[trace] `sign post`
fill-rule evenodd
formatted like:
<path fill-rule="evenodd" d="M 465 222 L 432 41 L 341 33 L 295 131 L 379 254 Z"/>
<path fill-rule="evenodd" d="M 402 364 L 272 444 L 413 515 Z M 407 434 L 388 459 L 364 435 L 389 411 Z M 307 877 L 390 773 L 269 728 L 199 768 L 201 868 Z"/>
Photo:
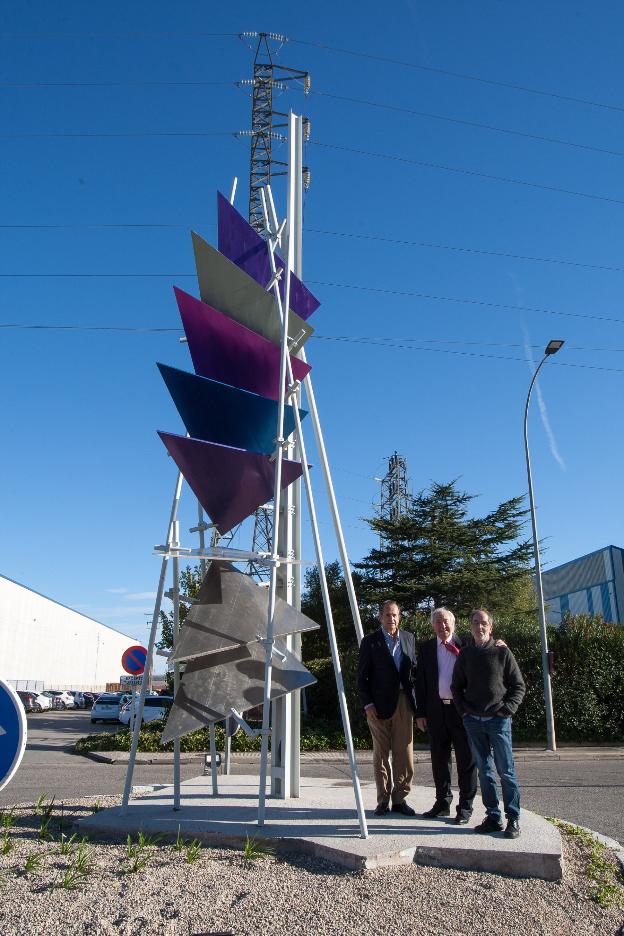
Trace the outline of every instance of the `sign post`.
<path fill-rule="evenodd" d="M 27 730 L 26 713 L 19 697 L 13 688 L 0 678 L 0 791 L 8 784 L 17 770 L 23 756 L 26 744 Z"/>
<path fill-rule="evenodd" d="M 148 652 L 146 648 L 140 645 L 133 645 L 123 653 L 121 661 L 123 668 L 128 675 L 121 677 L 120 684 L 128 684 L 131 688 L 131 700 L 130 719 L 129 726 L 132 733 L 134 730 L 135 718 L 136 714 L 135 699 L 135 691 L 134 687 L 142 683 Z"/>

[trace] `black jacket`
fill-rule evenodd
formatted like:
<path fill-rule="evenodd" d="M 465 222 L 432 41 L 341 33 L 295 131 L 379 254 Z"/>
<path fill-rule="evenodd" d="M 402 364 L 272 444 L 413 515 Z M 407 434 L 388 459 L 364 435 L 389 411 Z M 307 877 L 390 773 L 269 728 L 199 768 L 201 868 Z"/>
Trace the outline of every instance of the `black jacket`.
<path fill-rule="evenodd" d="M 360 646 L 358 672 L 358 689 L 362 706 L 374 704 L 379 718 L 386 719 L 392 717 L 397 707 L 400 687 L 404 689 L 411 706 L 415 710 L 415 701 L 413 685 L 413 677 L 416 660 L 416 652 L 414 635 L 402 629 L 398 631 L 402 655 L 400 672 L 396 667 L 381 629 L 379 627 L 375 632 L 365 635 Z"/>
<path fill-rule="evenodd" d="M 416 718 L 426 718 L 430 722 L 442 721 L 443 716 L 439 694 L 438 679 L 437 636 L 419 644 L 415 683 L 416 701 Z M 453 634 L 450 642 L 460 648 L 464 646 L 467 638 L 459 638 Z"/>

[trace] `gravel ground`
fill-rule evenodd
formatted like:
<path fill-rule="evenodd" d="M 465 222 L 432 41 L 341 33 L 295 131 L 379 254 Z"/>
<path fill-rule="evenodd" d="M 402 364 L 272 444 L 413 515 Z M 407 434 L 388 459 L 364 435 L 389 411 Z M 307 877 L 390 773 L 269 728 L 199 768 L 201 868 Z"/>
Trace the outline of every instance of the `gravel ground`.
<path fill-rule="evenodd" d="M 61 856 L 57 829 L 52 840 L 43 842 L 38 839 L 39 818 L 31 805 L 15 807 L 15 827 L 0 831 L 0 935 L 5 936 L 101 936 L 108 934 L 152 936 L 329 936 L 368 936 L 479 936 L 498 932 L 510 936 L 613 936 L 624 933 L 622 906 L 602 909 L 590 899 L 591 884 L 585 873 L 587 858 L 575 838 L 564 836 L 565 876 L 560 883 L 515 879 L 489 874 L 407 866 L 357 873 L 347 873 L 324 861 L 295 855 L 244 860 L 240 851 L 202 848 L 199 859 L 190 866 L 184 855 L 165 843 L 148 849 L 149 863 L 137 873 L 127 873 L 126 847 L 105 842 L 92 845 L 95 867 L 76 891 L 59 886 L 65 872 L 76 856 Z M 64 804 L 66 820 L 92 810 L 95 797 Z M 24 861 L 35 852 L 44 855 L 42 866 L 26 874 Z M 5 834 L 13 845 L 8 854 L 1 854 Z M 101 805 L 117 804 L 120 797 L 101 797 Z"/>

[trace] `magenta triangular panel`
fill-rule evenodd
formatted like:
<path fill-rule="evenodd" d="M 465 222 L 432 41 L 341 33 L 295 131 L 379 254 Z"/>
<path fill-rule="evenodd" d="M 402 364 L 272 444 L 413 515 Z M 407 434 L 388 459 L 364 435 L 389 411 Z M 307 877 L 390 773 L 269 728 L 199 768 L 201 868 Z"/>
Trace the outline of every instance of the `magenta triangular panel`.
<path fill-rule="evenodd" d="M 218 250 L 265 288 L 271 279 L 272 274 L 267 243 L 221 193 L 217 193 L 218 207 Z M 294 273 L 291 273 L 290 292 L 290 309 L 302 319 L 307 320 L 321 304 Z M 284 269 L 284 262 L 276 253 L 275 258 L 277 269 Z M 285 288 L 284 277 L 280 281 L 280 292 L 283 301 Z"/>
<path fill-rule="evenodd" d="M 195 371 L 199 375 L 274 399 L 279 397 L 280 349 L 272 342 L 231 318 L 174 286 L 175 294 Z M 310 370 L 310 366 L 291 355 L 291 360 L 294 380 L 302 381 Z"/>
<path fill-rule="evenodd" d="M 226 533 L 253 513 L 260 506 L 272 498 L 274 493 L 275 462 L 265 455 L 159 431 L 159 435 L 182 474 L 221 535 Z M 303 469 L 300 462 L 282 459 L 282 489 L 301 477 Z"/>

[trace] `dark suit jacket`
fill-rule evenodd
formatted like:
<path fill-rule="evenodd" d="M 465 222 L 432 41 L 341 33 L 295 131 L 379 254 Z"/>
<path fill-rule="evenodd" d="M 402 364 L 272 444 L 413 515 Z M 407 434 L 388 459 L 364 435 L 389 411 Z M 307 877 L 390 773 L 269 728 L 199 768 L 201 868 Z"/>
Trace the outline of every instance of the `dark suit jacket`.
<path fill-rule="evenodd" d="M 416 718 L 425 718 L 434 726 L 443 719 L 442 708 L 439 697 L 438 680 L 437 636 L 420 644 L 418 650 L 418 661 L 416 671 L 415 689 L 416 693 Z M 465 643 L 454 635 L 450 642 L 461 648 Z"/>
<path fill-rule="evenodd" d="M 405 691 L 411 706 L 415 710 L 415 701 L 413 685 L 413 673 L 416 662 L 416 651 L 414 635 L 399 628 L 399 637 L 402 654 L 400 672 L 396 667 L 380 627 L 375 632 L 365 635 L 360 646 L 358 673 L 358 688 L 361 702 L 363 706 L 374 704 L 379 718 L 386 719 L 392 717 L 397 707 L 401 685 Z"/>

